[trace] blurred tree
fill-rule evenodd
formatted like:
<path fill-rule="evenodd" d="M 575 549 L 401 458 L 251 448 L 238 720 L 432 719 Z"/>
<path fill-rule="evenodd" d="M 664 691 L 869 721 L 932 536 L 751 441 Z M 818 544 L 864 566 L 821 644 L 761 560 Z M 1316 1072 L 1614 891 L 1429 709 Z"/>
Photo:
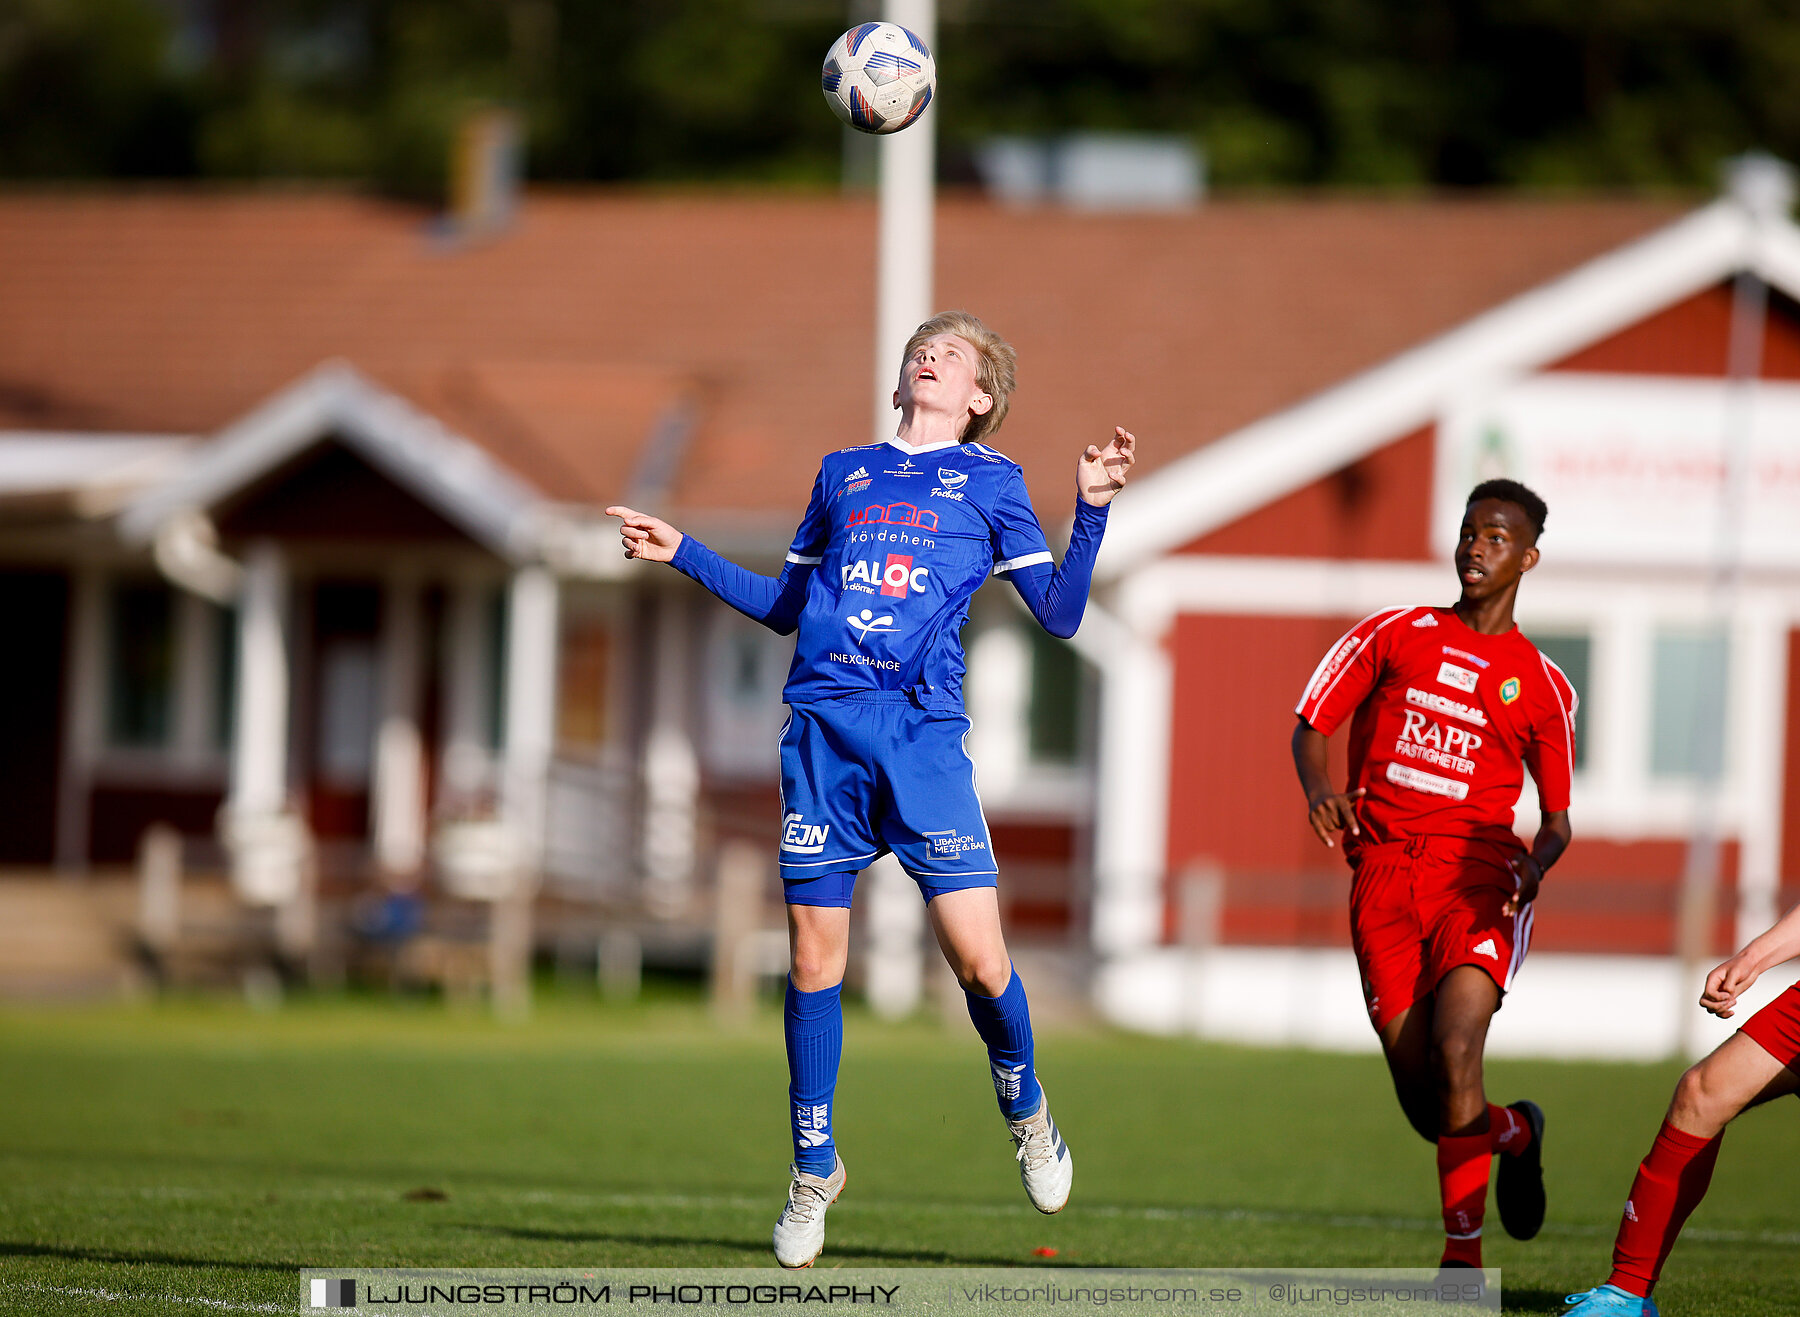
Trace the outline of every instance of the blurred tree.
<path fill-rule="evenodd" d="M 188 88 L 166 70 L 171 27 L 166 14 L 140 0 L 0 0 L 0 177 L 139 176 L 181 175 L 193 172 L 196 110 Z"/>
<path fill-rule="evenodd" d="M 848 21 L 844 0 L 566 0 L 560 7 L 562 36 L 554 68 L 555 121 L 538 123 L 533 152 L 534 169 L 557 177 L 675 179 L 717 178 L 831 182 L 837 179 L 841 130 L 822 100 L 817 74 L 825 51 Z"/>
<path fill-rule="evenodd" d="M 873 0 L 0 0 L 0 177 L 180 176 L 345 178 L 420 197 L 440 192 L 454 126 L 475 104 L 503 102 L 525 114 L 531 174 L 546 179 L 835 181 L 843 154 L 841 132 L 818 98 L 815 67 L 829 40 Z M 1800 0 L 1255 0 L 940 0 L 941 131 L 950 172 L 983 135 L 1102 128 L 1184 133 L 1205 147 L 1214 179 L 1225 186 L 1710 186 L 1718 158 L 1754 145 L 1800 159 Z"/>

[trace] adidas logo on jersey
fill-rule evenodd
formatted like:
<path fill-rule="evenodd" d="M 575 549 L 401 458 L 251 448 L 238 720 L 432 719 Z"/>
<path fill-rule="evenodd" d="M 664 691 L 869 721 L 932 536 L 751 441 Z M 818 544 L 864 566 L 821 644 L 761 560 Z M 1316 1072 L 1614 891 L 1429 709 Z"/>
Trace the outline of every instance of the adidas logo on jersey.
<path fill-rule="evenodd" d="M 869 474 L 866 467 L 859 466 L 856 470 L 850 473 L 844 478 L 845 482 L 861 479 L 869 478 Z"/>
<path fill-rule="evenodd" d="M 1431 614 L 1426 614 L 1410 623 L 1414 628 L 1425 628 L 1438 626 L 1438 622 L 1435 616 Z"/>
<path fill-rule="evenodd" d="M 1491 937 L 1484 940 L 1473 948 L 1473 954 L 1484 955 L 1498 961 L 1498 951 L 1494 941 Z"/>

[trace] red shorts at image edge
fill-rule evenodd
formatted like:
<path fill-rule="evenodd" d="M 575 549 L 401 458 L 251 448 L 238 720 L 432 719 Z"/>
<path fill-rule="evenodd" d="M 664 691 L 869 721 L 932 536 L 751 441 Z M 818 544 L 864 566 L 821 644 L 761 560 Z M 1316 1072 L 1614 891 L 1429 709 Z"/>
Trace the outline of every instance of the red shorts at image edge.
<path fill-rule="evenodd" d="M 1423 996 L 1432 993 L 1445 974 L 1462 965 L 1480 966 L 1505 992 L 1524 959 L 1529 943 L 1532 907 L 1515 916 L 1501 913 L 1517 886 L 1506 861 L 1523 850 L 1510 851 L 1486 842 L 1447 836 L 1417 836 L 1403 840 L 1358 847 L 1351 896 L 1352 939 L 1371 1021 L 1377 1032 Z"/>
<path fill-rule="evenodd" d="M 1790 1070 L 1800 1073 L 1800 983 L 1788 988 L 1744 1023 L 1739 1030 Z"/>

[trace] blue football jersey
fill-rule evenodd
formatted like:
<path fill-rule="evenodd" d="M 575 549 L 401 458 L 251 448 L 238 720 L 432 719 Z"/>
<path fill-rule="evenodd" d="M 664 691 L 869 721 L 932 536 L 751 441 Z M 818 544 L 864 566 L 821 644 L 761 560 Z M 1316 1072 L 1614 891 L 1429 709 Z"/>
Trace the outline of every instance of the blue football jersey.
<path fill-rule="evenodd" d="M 792 564 L 815 565 L 799 620 L 796 652 L 784 694 L 790 704 L 871 692 L 905 692 L 924 706 L 961 707 L 964 660 L 960 637 L 973 594 L 990 575 L 1053 562 L 1045 537 L 1029 500 L 1020 466 L 984 444 L 948 442 L 915 450 L 896 440 L 840 450 L 825 457 L 787 559 Z"/>

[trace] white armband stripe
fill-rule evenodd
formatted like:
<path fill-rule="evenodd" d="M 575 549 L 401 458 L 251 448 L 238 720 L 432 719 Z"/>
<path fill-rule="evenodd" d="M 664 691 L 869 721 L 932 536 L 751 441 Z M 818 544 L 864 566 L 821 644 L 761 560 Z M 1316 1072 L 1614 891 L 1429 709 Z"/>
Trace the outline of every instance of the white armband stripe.
<path fill-rule="evenodd" d="M 790 551 L 785 556 L 788 563 L 799 565 L 819 565 L 822 561 L 822 556 L 805 556 L 796 554 Z"/>
<path fill-rule="evenodd" d="M 1040 551 L 1012 559 L 996 562 L 992 572 L 997 575 L 1025 567 L 1053 562 L 1053 555 L 1047 551 Z"/>

